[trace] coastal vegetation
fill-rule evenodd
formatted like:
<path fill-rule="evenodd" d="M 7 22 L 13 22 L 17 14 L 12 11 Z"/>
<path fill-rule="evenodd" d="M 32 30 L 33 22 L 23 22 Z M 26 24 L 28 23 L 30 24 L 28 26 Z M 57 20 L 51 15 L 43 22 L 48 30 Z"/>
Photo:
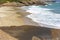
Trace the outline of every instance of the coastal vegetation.
<path fill-rule="evenodd" d="M 19 0 L 0 0 L 0 5 L 2 3 L 6 3 L 7 1 L 10 2 L 17 2 Z"/>
<path fill-rule="evenodd" d="M 6 3 L 9 2 L 14 2 L 22 4 L 26 6 L 35 4 L 38 5 L 45 5 L 45 2 L 44 2 L 40 0 L 0 0 L 0 4 Z"/>

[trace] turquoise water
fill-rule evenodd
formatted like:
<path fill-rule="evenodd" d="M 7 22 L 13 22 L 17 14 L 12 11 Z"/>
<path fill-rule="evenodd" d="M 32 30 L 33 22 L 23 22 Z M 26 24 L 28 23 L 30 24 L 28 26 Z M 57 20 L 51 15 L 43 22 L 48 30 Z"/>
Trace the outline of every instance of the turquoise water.
<path fill-rule="evenodd" d="M 55 9 L 59 9 L 60 7 L 59 8 L 60 4 L 60 3 L 52 3 L 48 4 L 48 6 L 40 6 L 44 8 Z"/>
<path fill-rule="evenodd" d="M 45 27 L 51 28 L 60 29 L 60 3 L 51 3 L 49 4 L 44 6 L 40 5 L 38 6 L 34 5 L 25 7 L 23 8 L 26 9 L 26 12 L 30 12 L 32 14 L 26 16 L 31 19 L 35 22 L 39 24 L 40 26 Z"/>
<path fill-rule="evenodd" d="M 53 9 L 54 10 L 49 10 L 55 13 L 59 13 L 60 15 L 60 3 L 51 3 L 50 5 L 46 6 L 39 6 L 43 8 Z"/>

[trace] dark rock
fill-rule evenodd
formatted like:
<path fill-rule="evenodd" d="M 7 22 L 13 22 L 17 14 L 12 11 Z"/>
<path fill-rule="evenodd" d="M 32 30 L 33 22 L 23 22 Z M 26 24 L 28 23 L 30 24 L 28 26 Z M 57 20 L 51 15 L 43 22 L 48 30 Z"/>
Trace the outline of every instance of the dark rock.
<path fill-rule="evenodd" d="M 38 0 L 30 0 L 26 1 L 21 1 L 19 2 L 26 5 L 24 6 L 35 5 L 33 4 L 40 5 L 46 5 L 46 3 L 42 1 Z"/>

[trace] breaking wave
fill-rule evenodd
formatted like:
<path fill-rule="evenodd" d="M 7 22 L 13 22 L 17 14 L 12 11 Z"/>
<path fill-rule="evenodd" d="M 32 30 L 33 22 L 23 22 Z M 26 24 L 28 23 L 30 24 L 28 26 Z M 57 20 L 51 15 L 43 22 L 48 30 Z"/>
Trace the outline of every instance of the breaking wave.
<path fill-rule="evenodd" d="M 52 8 L 56 6 L 52 6 L 52 4 L 51 5 L 48 5 L 44 7 L 44 6 L 35 6 L 34 4 L 33 6 L 29 6 L 27 7 L 28 9 L 26 9 L 26 12 L 30 12 L 31 14 L 26 17 L 30 18 L 37 23 L 39 24 L 51 25 L 52 27 L 48 27 L 48 28 L 56 28 L 56 29 L 60 29 L 60 10 L 58 8 L 60 8 L 60 5 L 57 5 L 57 7 L 56 8 Z M 44 26 L 44 27 L 47 27 L 47 26 Z M 56 5 L 56 4 L 55 5 Z M 49 7 L 48 6 L 49 6 Z M 51 7 L 50 7 L 51 6 Z"/>

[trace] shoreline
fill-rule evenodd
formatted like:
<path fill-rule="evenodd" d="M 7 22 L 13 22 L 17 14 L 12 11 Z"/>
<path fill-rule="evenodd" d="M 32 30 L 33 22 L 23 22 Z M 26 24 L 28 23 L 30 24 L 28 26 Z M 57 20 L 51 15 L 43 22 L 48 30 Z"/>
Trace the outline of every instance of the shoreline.
<path fill-rule="evenodd" d="M 17 9 L 15 11 L 14 7 L 8 7 L 4 6 L 6 7 L 2 7 L 0 8 L 1 12 L 0 10 L 0 15 L 2 14 L 2 15 L 6 15 L 1 17 L 1 15 L 0 18 L 0 22 L 1 20 L 0 25 L 0 27 L 7 26 L 16 26 L 29 25 L 34 25 L 34 26 L 38 24 L 36 23 L 32 20 L 24 16 L 31 14 L 30 13 L 23 11 L 25 10 Z"/>

